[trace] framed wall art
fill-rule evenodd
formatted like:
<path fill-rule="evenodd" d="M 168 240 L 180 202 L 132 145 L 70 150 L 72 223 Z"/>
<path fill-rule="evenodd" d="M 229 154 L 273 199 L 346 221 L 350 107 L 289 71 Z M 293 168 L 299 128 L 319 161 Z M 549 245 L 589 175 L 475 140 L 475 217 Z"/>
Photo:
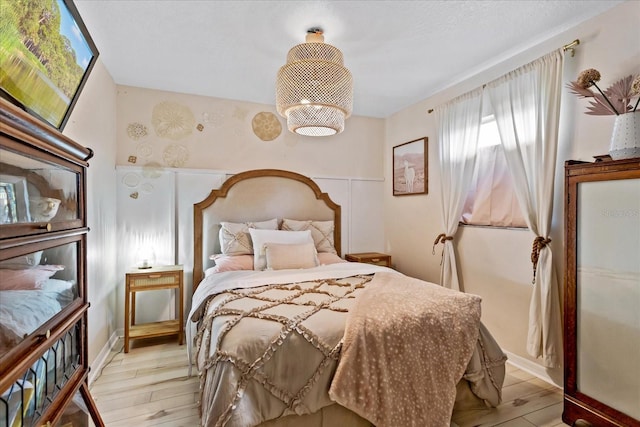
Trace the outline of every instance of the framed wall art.
<path fill-rule="evenodd" d="M 428 137 L 419 138 L 393 147 L 393 196 L 420 194 L 428 194 Z"/>

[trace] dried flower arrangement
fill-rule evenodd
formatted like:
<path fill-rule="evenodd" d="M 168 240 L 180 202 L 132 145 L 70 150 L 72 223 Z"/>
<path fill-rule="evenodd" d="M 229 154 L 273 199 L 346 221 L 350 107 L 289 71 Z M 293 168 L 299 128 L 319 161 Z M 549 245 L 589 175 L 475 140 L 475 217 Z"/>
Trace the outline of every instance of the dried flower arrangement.
<path fill-rule="evenodd" d="M 640 75 L 636 76 L 630 75 L 615 82 L 603 92 L 598 86 L 596 82 L 600 81 L 601 75 L 599 71 L 595 69 L 587 69 L 580 73 L 577 80 L 566 84 L 572 93 L 582 98 L 593 98 L 590 102 L 586 114 L 595 115 L 618 115 L 636 111 L 640 102 Z M 589 89 L 591 86 L 595 87 L 599 93 L 595 93 Z M 632 107 L 632 99 L 638 97 L 634 105 Z"/>

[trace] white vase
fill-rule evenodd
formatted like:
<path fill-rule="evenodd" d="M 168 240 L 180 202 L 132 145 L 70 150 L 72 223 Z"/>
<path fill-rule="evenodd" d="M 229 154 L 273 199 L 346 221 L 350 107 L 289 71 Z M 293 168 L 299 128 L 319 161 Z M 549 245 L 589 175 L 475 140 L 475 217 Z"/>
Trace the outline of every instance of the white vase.
<path fill-rule="evenodd" d="M 610 145 L 609 154 L 613 160 L 626 159 L 640 157 L 640 109 L 639 111 L 618 115 L 615 120 Z"/>

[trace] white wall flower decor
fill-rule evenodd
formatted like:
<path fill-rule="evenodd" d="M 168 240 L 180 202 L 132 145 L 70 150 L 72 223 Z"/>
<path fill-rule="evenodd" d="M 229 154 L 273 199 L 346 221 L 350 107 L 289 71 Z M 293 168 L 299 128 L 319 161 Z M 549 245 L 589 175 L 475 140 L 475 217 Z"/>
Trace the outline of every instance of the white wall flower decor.
<path fill-rule="evenodd" d="M 169 144 L 165 149 L 163 153 L 163 158 L 166 164 L 171 167 L 180 167 L 184 166 L 189 157 L 189 153 L 187 148 L 179 144 Z"/>
<path fill-rule="evenodd" d="M 270 141 L 278 137 L 282 131 L 282 126 L 275 114 L 268 112 L 260 112 L 253 117 L 252 126 L 254 134 L 264 141 Z"/>
<path fill-rule="evenodd" d="M 140 123 L 135 122 L 131 123 L 127 126 L 127 133 L 130 138 L 134 140 L 138 140 L 147 136 L 148 135 L 148 131 L 146 126 Z"/>
<path fill-rule="evenodd" d="M 177 140 L 191 134 L 195 126 L 195 118 L 191 110 L 187 107 L 175 102 L 166 101 L 158 104 L 153 108 L 152 117 L 152 123 L 158 136 L 171 139 Z"/>

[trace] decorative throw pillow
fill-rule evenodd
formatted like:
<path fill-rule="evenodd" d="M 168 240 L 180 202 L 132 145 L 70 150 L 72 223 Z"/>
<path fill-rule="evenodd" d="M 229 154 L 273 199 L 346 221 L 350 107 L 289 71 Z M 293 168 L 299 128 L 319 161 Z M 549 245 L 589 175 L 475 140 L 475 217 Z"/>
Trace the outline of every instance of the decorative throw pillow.
<path fill-rule="evenodd" d="M 302 231 L 263 230 L 261 229 L 249 229 L 254 250 L 254 270 L 263 270 L 266 268 L 265 243 L 294 244 L 313 243 L 310 230 Z"/>
<path fill-rule="evenodd" d="M 315 267 L 318 265 L 317 253 L 313 242 L 308 242 L 303 244 L 290 244 L 268 243 L 264 244 L 266 260 L 266 269 L 270 270 L 293 269 L 303 269 Z"/>
<path fill-rule="evenodd" d="M 256 222 L 235 223 L 231 222 L 221 222 L 221 228 L 219 232 L 219 239 L 222 253 L 226 255 L 253 255 L 253 250 L 252 243 L 248 231 L 251 228 L 259 229 L 278 230 L 278 224 L 277 217 L 268 221 Z"/>
<path fill-rule="evenodd" d="M 219 272 L 245 270 L 253 270 L 254 266 L 254 255 L 240 255 L 232 256 L 220 254 L 211 256 L 210 259 L 214 260 L 216 264 L 211 270 L 211 272 Z"/>
<path fill-rule="evenodd" d="M 296 231 L 310 230 L 318 253 L 337 253 L 334 242 L 334 221 L 324 221 L 302 220 L 283 219 L 281 230 Z"/>

